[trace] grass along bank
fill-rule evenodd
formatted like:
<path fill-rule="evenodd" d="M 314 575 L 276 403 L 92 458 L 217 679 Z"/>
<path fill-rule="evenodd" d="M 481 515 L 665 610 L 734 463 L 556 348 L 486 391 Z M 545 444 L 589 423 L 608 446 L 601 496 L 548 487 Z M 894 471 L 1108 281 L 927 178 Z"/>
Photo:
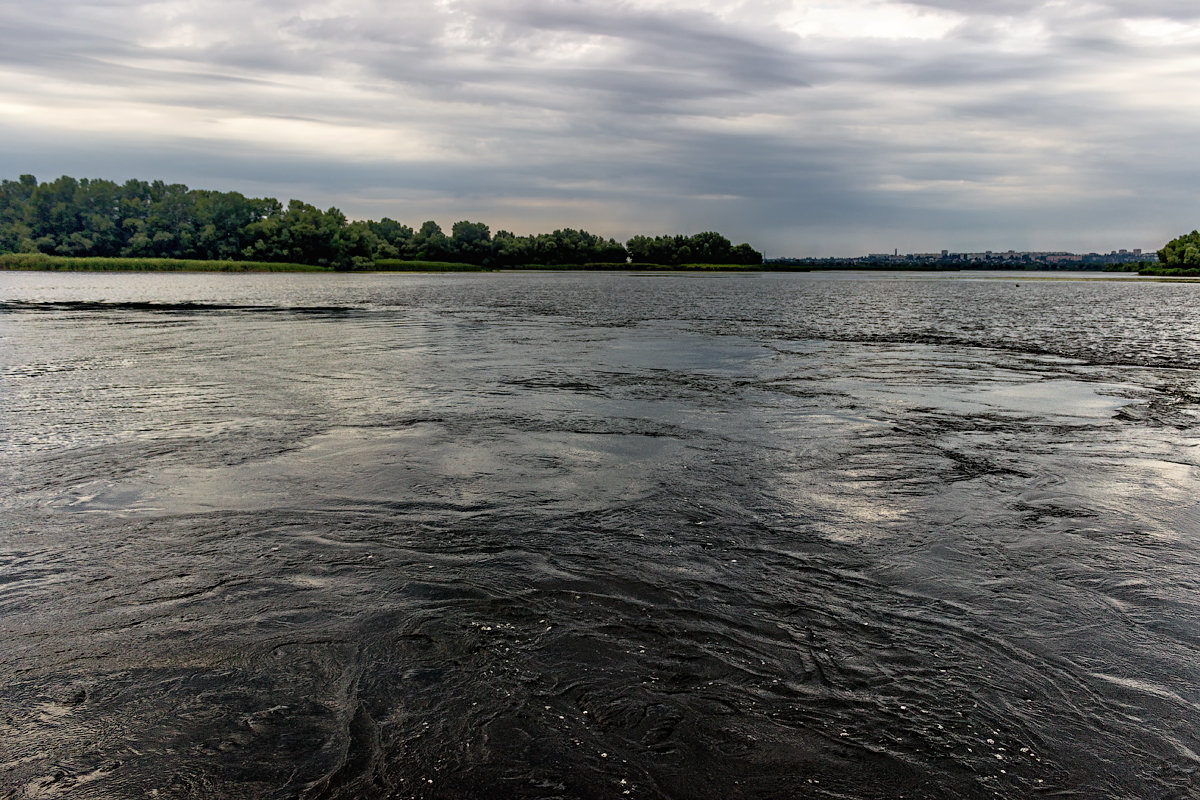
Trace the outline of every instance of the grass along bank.
<path fill-rule="evenodd" d="M 465 263 L 434 261 L 387 259 L 375 260 L 373 271 L 402 272 L 474 272 L 490 271 L 494 268 Z"/>
<path fill-rule="evenodd" d="M 0 270 L 92 271 L 171 272 L 333 272 L 331 268 L 294 263 L 202 260 L 155 258 L 103 257 L 71 257 L 21 253 L 17 254 L 0 254 Z"/>

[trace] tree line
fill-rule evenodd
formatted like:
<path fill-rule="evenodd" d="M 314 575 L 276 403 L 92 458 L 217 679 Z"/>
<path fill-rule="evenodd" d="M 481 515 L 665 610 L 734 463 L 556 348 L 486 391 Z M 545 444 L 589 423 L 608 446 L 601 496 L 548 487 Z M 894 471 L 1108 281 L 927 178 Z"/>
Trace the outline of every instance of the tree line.
<path fill-rule="evenodd" d="M 33 175 L 21 175 L 18 180 L 0 180 L 0 253 L 41 253 L 60 256 L 160 258 L 302 263 L 345 270 L 374 268 L 376 262 L 390 260 L 456 262 L 488 267 L 548 266 L 641 263 L 661 265 L 704 264 L 760 265 L 763 256 L 747 244 L 735 245 L 715 231 L 688 236 L 635 236 L 625 244 L 571 228 L 521 237 L 503 229 L 493 234 L 484 222 L 456 221 L 448 234 L 434 221 L 426 221 L 416 229 L 386 217 L 380 220 L 350 220 L 335 207 L 323 210 L 293 198 L 286 206 L 274 198 L 248 198 L 237 192 L 190 189 L 182 184 L 129 180 L 122 184 L 102 179 L 77 179 L 67 176 L 40 184 Z"/>

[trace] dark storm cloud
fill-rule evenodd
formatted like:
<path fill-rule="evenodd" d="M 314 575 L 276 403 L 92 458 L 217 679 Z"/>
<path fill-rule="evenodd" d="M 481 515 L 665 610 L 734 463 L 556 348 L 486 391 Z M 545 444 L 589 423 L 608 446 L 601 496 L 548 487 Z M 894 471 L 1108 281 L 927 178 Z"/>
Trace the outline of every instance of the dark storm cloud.
<path fill-rule="evenodd" d="M 1197 4 L 1164 0 L 1058 3 L 994 0 L 673 2 L 585 2 L 460 0 L 428 4 L 375 2 L 176 2 L 14 2 L 0 8 L 0 100 L 4 174 L 161 177 L 194 185 L 305 199 L 364 216 L 482 218 L 535 231 L 570 224 L 621 237 L 653 226 L 677 230 L 716 228 L 775 252 L 999 247 L 1045 235 L 1044 247 L 1150 246 L 1200 213 L 1183 201 L 1195 184 L 1200 113 L 1181 100 L 1200 75 Z"/>
<path fill-rule="evenodd" d="M 806 86 L 804 59 L 784 42 L 774 43 L 760 31 L 739 35 L 707 14 L 679 12 L 668 14 L 628 10 L 615 6 L 592 8 L 580 5 L 532 4 L 505 6 L 502 15 L 492 18 L 506 25 L 517 25 L 528 35 L 544 31 L 564 31 L 591 36 L 601 36 L 618 45 L 614 60 L 634 64 L 644 70 L 665 70 L 684 75 L 699 75 L 714 81 L 714 91 L 723 91 L 734 87 L 756 90 L 778 87 Z"/>

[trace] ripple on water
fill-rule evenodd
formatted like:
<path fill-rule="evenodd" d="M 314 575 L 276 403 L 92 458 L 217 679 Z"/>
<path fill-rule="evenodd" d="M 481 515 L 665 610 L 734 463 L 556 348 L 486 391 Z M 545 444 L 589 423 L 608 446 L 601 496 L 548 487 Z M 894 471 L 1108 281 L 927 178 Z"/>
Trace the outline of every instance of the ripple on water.
<path fill-rule="evenodd" d="M 18 278 L 3 290 L 2 536 L 0 540 L 0 785 L 17 796 L 472 797 L 864 797 L 1189 796 L 1195 792 L 1199 680 L 1197 522 L 1191 288 L 1049 282 L 1030 284 L 914 278 L 489 275 L 227 279 L 191 276 Z"/>

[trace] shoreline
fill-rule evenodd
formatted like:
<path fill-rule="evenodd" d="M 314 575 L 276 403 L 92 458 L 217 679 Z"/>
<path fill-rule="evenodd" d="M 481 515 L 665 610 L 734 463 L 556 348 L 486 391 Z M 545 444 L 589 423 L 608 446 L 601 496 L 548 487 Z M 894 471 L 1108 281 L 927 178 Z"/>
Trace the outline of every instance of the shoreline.
<path fill-rule="evenodd" d="M 385 261 L 366 268 L 341 271 L 332 267 L 291 262 L 273 262 L 153 258 L 52 256 L 43 254 L 0 254 L 0 271 L 164 273 L 321 273 L 354 274 L 422 273 L 427 274 L 532 271 L 555 272 L 732 273 L 865 273 L 936 274 L 987 278 L 987 273 L 1002 272 L 1014 275 L 1029 274 L 1028 280 L 1055 280 L 1054 276 L 1045 273 L 1062 273 L 1065 278 L 1083 273 L 1094 274 L 1096 279 L 1123 280 L 1135 278 L 1183 281 L 1200 278 L 1200 271 L 1154 267 L 1141 271 L 1101 269 L 1040 269 L 1036 266 L 949 267 L 940 265 L 870 265 L 848 264 L 828 265 L 763 263 L 754 265 L 734 264 L 708 264 L 592 263 L 584 264 L 497 266 L 450 262 L 418 261 Z"/>

